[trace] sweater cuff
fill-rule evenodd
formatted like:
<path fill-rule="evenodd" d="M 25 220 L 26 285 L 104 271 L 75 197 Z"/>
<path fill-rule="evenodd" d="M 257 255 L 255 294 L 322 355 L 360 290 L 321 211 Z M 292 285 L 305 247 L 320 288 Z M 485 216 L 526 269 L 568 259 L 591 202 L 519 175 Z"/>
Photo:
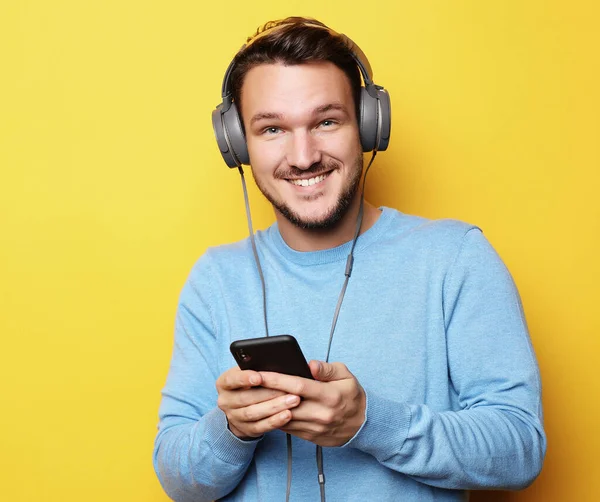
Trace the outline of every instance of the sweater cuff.
<path fill-rule="evenodd" d="M 365 413 L 365 420 L 356 434 L 346 443 L 341 447 L 352 447 L 372 455 L 381 462 L 400 451 L 408 434 L 411 420 L 411 413 L 408 405 L 384 398 L 365 389 L 367 399 Z"/>
<path fill-rule="evenodd" d="M 206 424 L 206 441 L 211 450 L 216 457 L 225 462 L 231 464 L 246 464 L 252 459 L 256 447 L 262 436 L 253 440 L 241 440 L 229 430 L 226 417 L 222 410 L 216 408 L 208 412 L 204 417 Z"/>

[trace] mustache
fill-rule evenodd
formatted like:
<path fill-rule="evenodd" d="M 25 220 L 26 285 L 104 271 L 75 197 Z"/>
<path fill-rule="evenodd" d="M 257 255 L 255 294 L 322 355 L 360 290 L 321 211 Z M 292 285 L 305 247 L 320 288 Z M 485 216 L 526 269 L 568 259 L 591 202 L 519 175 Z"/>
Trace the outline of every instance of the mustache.
<path fill-rule="evenodd" d="M 319 162 L 312 165 L 306 169 L 301 169 L 291 166 L 290 168 L 278 170 L 273 174 L 276 179 L 284 179 L 306 177 L 306 176 L 315 177 L 338 168 L 340 164 L 336 161 L 331 159 L 325 162 Z"/>

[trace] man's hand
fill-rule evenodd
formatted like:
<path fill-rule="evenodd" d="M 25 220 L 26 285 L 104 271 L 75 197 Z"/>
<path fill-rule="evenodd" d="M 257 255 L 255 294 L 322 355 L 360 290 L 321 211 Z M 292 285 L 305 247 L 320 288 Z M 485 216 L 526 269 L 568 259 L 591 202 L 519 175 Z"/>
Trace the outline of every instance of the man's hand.
<path fill-rule="evenodd" d="M 263 384 L 261 375 L 254 371 L 242 371 L 237 367 L 233 367 L 225 372 L 217 379 L 216 386 L 218 394 L 218 406 L 226 415 L 231 432 L 241 439 L 259 437 L 265 433 L 282 427 L 290 421 L 292 417 L 290 409 L 298 405 L 301 399 L 296 395 L 290 395 L 284 391 L 259 387 Z"/>
<path fill-rule="evenodd" d="M 279 427 L 283 431 L 322 446 L 341 446 L 354 436 L 365 420 L 366 396 L 364 390 L 351 372 L 343 364 L 312 361 L 308 364 L 316 381 L 303 378 L 268 372 L 260 372 L 263 387 L 270 390 L 303 397 L 301 404 L 291 411 L 291 420 Z"/>

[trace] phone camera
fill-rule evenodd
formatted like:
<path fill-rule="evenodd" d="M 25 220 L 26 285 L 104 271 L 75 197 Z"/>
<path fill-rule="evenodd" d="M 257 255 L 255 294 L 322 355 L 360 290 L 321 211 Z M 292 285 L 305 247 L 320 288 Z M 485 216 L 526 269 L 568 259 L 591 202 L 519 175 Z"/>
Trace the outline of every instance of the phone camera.
<path fill-rule="evenodd" d="M 243 362 L 247 362 L 251 360 L 251 358 L 248 354 L 247 355 L 243 349 L 240 349 L 238 353 L 240 357 L 240 358 Z"/>

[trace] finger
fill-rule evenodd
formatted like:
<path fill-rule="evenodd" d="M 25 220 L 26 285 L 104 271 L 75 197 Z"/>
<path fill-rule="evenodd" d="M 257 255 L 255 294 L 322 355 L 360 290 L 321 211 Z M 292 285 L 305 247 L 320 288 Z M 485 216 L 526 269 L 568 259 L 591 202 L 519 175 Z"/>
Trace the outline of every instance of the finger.
<path fill-rule="evenodd" d="M 312 360 L 309 364 L 313 377 L 318 381 L 327 382 L 352 378 L 352 374 L 344 364 L 338 362 L 330 363 Z"/>
<path fill-rule="evenodd" d="M 269 389 L 261 387 L 256 388 L 246 389 L 240 389 L 224 393 L 223 396 L 229 408 L 242 408 L 270 400 L 287 394 L 278 390 Z"/>
<path fill-rule="evenodd" d="M 321 402 L 303 400 L 301 404 L 292 410 L 292 420 L 296 422 L 305 422 L 319 425 L 330 424 L 336 419 L 335 411 L 331 408 L 323 405 Z"/>
<path fill-rule="evenodd" d="M 242 432 L 244 436 L 257 437 L 274 430 L 283 428 L 291 419 L 291 413 L 288 409 L 259 421 L 250 423 L 245 423 L 237 428 Z"/>
<path fill-rule="evenodd" d="M 309 441 L 315 444 L 326 447 L 340 446 L 347 442 L 346 440 L 325 433 L 321 430 L 307 430 L 303 427 L 310 424 L 295 424 L 291 421 L 279 428 L 279 430 L 304 440 Z"/>
<path fill-rule="evenodd" d="M 287 393 L 300 396 L 306 398 L 316 398 L 320 392 L 320 384 L 316 381 L 300 377 L 271 372 L 260 372 L 263 387 L 276 390 L 280 390 Z"/>
<path fill-rule="evenodd" d="M 239 409 L 273 399 L 287 394 L 277 390 L 266 389 L 259 387 L 259 388 L 227 390 L 219 390 L 219 393 L 217 401 L 217 406 L 229 416 L 232 410 Z"/>
<path fill-rule="evenodd" d="M 296 406 L 301 402 L 298 396 L 290 395 L 285 395 L 280 397 L 242 408 L 230 410 L 228 418 L 233 421 L 236 427 L 241 428 L 238 424 L 258 422 L 280 413 Z"/>
<path fill-rule="evenodd" d="M 261 384 L 261 377 L 259 373 L 251 370 L 240 370 L 237 366 L 223 373 L 218 379 L 216 383 L 217 389 L 230 390 L 245 388 L 250 388 Z"/>
<path fill-rule="evenodd" d="M 308 421 L 295 420 L 292 412 L 292 419 L 281 428 L 282 431 L 288 433 L 295 435 L 312 435 L 319 434 L 323 433 L 324 429 L 324 425 Z"/>

